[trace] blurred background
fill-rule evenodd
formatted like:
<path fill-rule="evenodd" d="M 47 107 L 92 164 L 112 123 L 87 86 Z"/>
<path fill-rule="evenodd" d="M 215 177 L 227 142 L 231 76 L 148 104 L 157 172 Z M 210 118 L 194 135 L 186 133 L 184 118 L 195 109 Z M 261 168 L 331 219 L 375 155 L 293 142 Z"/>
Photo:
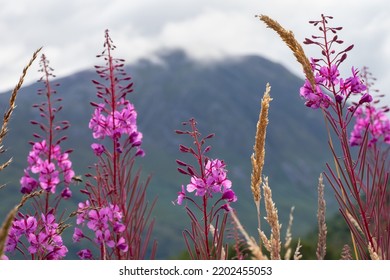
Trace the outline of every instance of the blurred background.
<path fill-rule="evenodd" d="M 158 258 L 178 258 L 185 249 L 181 233 L 189 224 L 183 208 L 172 204 L 182 184 L 186 185 L 190 180 L 176 171 L 175 159 L 188 160 L 177 150 L 180 143 L 189 143 L 185 137 L 174 134 L 174 129 L 181 129 L 181 122 L 195 116 L 202 134 L 217 133 L 210 143 L 213 147 L 210 157 L 225 160 L 233 186 L 239 197 L 235 207 L 242 222 L 251 234 L 256 235 L 257 217 L 250 190 L 250 162 L 261 98 L 267 82 L 271 84 L 271 96 L 270 121 L 267 138 L 265 175 L 270 176 L 270 184 L 283 226 L 282 233 L 286 230 L 290 208 L 295 205 L 293 237 L 307 240 L 304 249 L 308 259 L 313 254 L 316 235 L 317 182 L 320 172 L 325 171 L 326 163 L 331 161 L 322 113 L 305 107 L 299 96 L 299 89 L 303 83 L 301 68 L 288 49 L 275 33 L 258 20 L 255 15 L 266 14 L 294 32 L 299 42 L 318 32 L 308 21 L 320 19 L 322 14 L 335 16 L 330 25 L 345 27 L 338 35 L 347 45 L 356 44 L 348 56 L 341 74 L 349 76 L 351 67 L 368 66 L 378 80 L 375 88 L 386 94 L 386 88 L 390 88 L 390 75 L 386 68 L 390 55 L 390 3 L 384 0 L 362 1 L 293 1 L 271 0 L 244 1 L 224 0 L 172 0 L 160 1 L 152 0 L 112 1 L 96 0 L 78 1 L 74 0 L 60 1 L 29 0 L 9 1 L 0 0 L 0 92 L 7 93 L 16 83 L 24 66 L 37 48 L 43 46 L 42 52 L 47 56 L 60 84 L 58 95 L 63 98 L 64 109 L 60 117 L 68 120 L 74 125 L 67 131 L 69 139 L 64 146 L 74 149 L 72 156 L 76 173 L 83 176 L 95 159 L 89 147 L 93 140 L 87 124 L 94 108 L 88 104 L 95 99 L 95 89 L 90 80 L 98 78 L 92 67 L 104 63 L 95 56 L 103 50 L 104 32 L 107 28 L 117 48 L 113 56 L 127 60 L 127 73 L 133 77 L 135 91 L 129 97 L 137 108 L 139 129 L 144 135 L 143 145 L 147 156 L 137 162 L 145 177 L 152 174 L 149 190 L 150 199 L 159 198 L 153 213 L 156 220 L 154 235 L 159 242 Z M 34 83 L 40 76 L 37 60 L 29 71 L 23 88 L 17 98 L 17 108 L 13 116 L 5 145 L 8 151 L 1 159 L 14 156 L 14 163 L 1 174 L 1 182 L 8 185 L 0 190 L 0 216 L 4 216 L 12 206 L 20 200 L 19 180 L 23 173 L 34 130 L 28 120 L 39 118 L 36 110 L 30 106 L 41 101 L 35 93 L 40 85 Z M 328 205 L 329 227 L 335 234 L 329 238 L 335 249 L 328 256 L 337 259 L 343 243 L 349 241 L 338 215 L 338 210 L 331 187 L 327 183 L 325 191 Z M 78 185 L 73 188 L 74 197 L 64 207 L 69 211 L 75 211 L 78 202 L 87 198 L 77 191 L 83 186 Z M 80 248 L 70 240 L 72 231 L 66 234 L 71 248 L 68 258 L 77 258 L 75 252 Z M 312 46 L 304 46 L 308 56 L 319 56 L 319 50 Z M 5 110 L 9 94 L 0 94 L 1 111 Z M 389 104 L 390 94 L 383 100 Z"/>

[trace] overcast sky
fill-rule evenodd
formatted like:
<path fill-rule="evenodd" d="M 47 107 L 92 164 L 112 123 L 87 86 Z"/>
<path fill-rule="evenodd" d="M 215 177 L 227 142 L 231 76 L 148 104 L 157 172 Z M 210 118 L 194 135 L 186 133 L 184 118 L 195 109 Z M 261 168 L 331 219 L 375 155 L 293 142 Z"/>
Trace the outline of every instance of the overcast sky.
<path fill-rule="evenodd" d="M 141 57 L 149 57 L 159 49 L 184 48 L 192 57 L 206 61 L 222 59 L 228 56 L 251 54 L 258 54 L 285 65 L 289 69 L 303 78 L 300 67 L 288 49 L 275 34 L 254 16 L 258 14 L 265 14 L 280 22 L 284 27 L 293 31 L 300 42 L 317 31 L 307 21 L 318 19 L 322 13 L 334 16 L 333 25 L 345 27 L 338 36 L 345 41 L 345 46 L 355 43 L 355 48 L 349 54 L 346 65 L 359 67 L 368 66 L 378 80 L 377 87 L 384 93 L 388 93 L 387 103 L 390 103 L 390 94 L 387 90 L 390 86 L 390 0 L 316 0 L 171 0 L 0 0 L 0 91 L 12 88 L 16 83 L 24 66 L 35 49 L 41 46 L 59 78 L 79 70 L 90 69 L 94 65 L 101 62 L 94 56 L 101 51 L 104 38 L 104 30 L 108 28 L 117 48 L 116 56 L 132 62 Z M 35 81 L 39 77 L 37 62 L 28 74 L 27 82 Z M 318 56 L 317 48 L 305 46 L 306 54 Z"/>

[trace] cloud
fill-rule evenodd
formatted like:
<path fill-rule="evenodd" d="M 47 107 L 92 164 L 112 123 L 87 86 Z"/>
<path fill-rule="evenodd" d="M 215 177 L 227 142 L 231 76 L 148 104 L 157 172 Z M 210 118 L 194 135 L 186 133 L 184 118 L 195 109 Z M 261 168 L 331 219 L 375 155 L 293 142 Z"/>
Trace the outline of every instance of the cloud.
<path fill-rule="evenodd" d="M 331 0 L 325 1 L 297 0 L 293 1 L 277 0 L 250 0 L 246 1 L 226 0 L 134 0 L 130 1 L 118 0 L 53 1 L 39 0 L 5 1 L 0 12 L 0 33 L 3 39 L 0 48 L 0 90 L 11 88 L 17 80 L 23 67 L 35 49 L 42 46 L 56 71 L 57 76 L 63 76 L 79 70 L 90 68 L 97 63 L 95 55 L 101 51 L 104 33 L 107 27 L 117 46 L 117 56 L 125 59 L 129 62 L 148 56 L 162 48 L 182 48 L 195 58 L 207 61 L 238 55 L 259 54 L 284 65 L 302 78 L 301 69 L 288 49 L 273 31 L 266 28 L 264 24 L 254 17 L 255 14 L 266 14 L 277 20 L 288 29 L 293 30 L 298 40 L 302 41 L 316 31 L 307 21 L 319 18 L 322 13 L 334 16 L 333 24 L 345 27 L 340 33 L 346 45 L 354 43 L 356 48 L 350 53 L 348 64 L 360 67 L 367 64 L 378 79 L 378 84 L 384 92 L 390 87 L 390 81 L 387 67 L 390 56 L 390 4 L 387 0 L 355 1 L 341 1 Z M 34 68 L 28 74 L 27 81 L 34 81 L 39 77 Z M 318 55 L 318 50 L 310 46 L 305 46 L 308 56 Z"/>

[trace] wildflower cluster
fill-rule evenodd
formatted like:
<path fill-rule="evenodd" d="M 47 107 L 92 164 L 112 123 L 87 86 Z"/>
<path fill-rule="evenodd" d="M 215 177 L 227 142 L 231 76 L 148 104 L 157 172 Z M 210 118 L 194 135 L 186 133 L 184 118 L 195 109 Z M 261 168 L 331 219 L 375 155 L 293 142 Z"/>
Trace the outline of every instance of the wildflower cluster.
<path fill-rule="evenodd" d="M 43 75 L 40 81 L 44 83 L 44 87 L 38 91 L 38 95 L 42 95 L 46 98 L 42 103 L 33 105 L 34 108 L 38 108 L 44 121 L 40 122 L 34 120 L 30 123 L 39 127 L 43 134 L 34 133 L 33 136 L 39 140 L 35 142 L 30 142 L 32 148 L 28 155 L 27 160 L 28 166 L 24 170 L 24 174 L 20 180 L 21 188 L 21 192 L 26 196 L 36 196 L 32 202 L 32 206 L 35 210 L 35 215 L 24 215 L 20 210 L 18 213 L 19 218 L 14 220 L 8 236 L 7 252 L 12 252 L 17 250 L 25 256 L 30 254 L 33 259 L 59 259 L 64 257 L 68 251 L 61 238 L 63 227 L 59 226 L 62 222 L 56 222 L 57 209 L 61 200 L 70 198 L 72 194 L 70 189 L 70 185 L 75 174 L 72 167 L 72 163 L 69 156 L 72 150 L 62 151 L 60 144 L 67 138 L 58 134 L 64 131 L 69 127 L 69 121 L 56 121 L 56 113 L 61 110 L 61 106 L 55 107 L 54 104 L 60 102 L 61 98 L 54 99 L 55 91 L 50 80 L 54 76 L 52 73 L 53 69 L 49 66 L 49 62 L 43 53 L 40 63 Z M 63 182 L 63 188 L 60 194 L 56 195 L 57 187 Z M 30 246 L 25 245 L 22 237 L 24 236 Z M 43 191 L 32 194 L 40 188 Z"/>
<path fill-rule="evenodd" d="M 61 192 L 61 196 L 66 199 L 72 195 L 69 186 L 75 174 L 72 168 L 72 162 L 70 161 L 68 152 L 61 152 L 61 147 L 58 145 L 53 145 L 49 148 L 45 139 L 40 142 L 35 142 L 27 158 L 28 166 L 24 171 L 24 176 L 20 179 L 21 187 L 21 192 L 25 194 L 29 194 L 40 186 L 44 191 L 54 193 L 56 192 L 56 186 L 61 182 L 60 178 L 60 174 L 62 174 L 65 187 Z M 33 174 L 37 174 L 38 180 L 30 176 Z"/>
<path fill-rule="evenodd" d="M 304 43 L 320 46 L 322 58 L 311 60 L 312 68 L 315 75 L 315 82 L 314 86 L 307 79 L 299 94 L 306 99 L 306 106 L 313 108 L 322 108 L 328 122 L 337 136 L 340 151 L 333 145 L 332 136 L 329 132 L 329 142 L 335 165 L 334 169 L 327 163 L 329 173 L 324 173 L 335 192 L 342 214 L 351 231 L 354 246 L 359 258 L 366 259 L 373 256 L 373 252 L 384 259 L 388 258 L 389 250 L 388 235 L 389 225 L 389 205 L 388 182 L 389 176 L 387 152 L 376 148 L 374 144 L 382 136 L 385 143 L 390 142 L 389 131 L 389 122 L 385 115 L 386 109 L 376 109 L 369 88 L 370 84 L 362 78 L 365 74 L 360 74 L 353 66 L 351 76 L 345 79 L 340 77 L 339 66 L 347 57 L 347 52 L 353 49 L 352 45 L 339 52 L 334 49 L 334 45 L 339 45 L 344 42 L 338 38 L 337 32 L 343 28 L 339 27 L 329 27 L 328 22 L 332 17 L 322 15 L 322 19 L 318 21 L 310 21 L 315 26 L 319 26 L 321 36 L 314 36 L 310 39 L 306 38 Z M 355 116 L 356 122 L 349 138 L 347 129 Z M 350 146 L 359 146 L 359 151 L 355 157 Z M 358 96 L 357 102 L 353 102 L 351 96 Z M 368 149 L 373 145 L 375 149 Z M 370 251 L 371 256 L 366 253 Z"/>
<path fill-rule="evenodd" d="M 182 205 L 184 200 L 189 201 L 185 208 L 192 224 L 191 231 L 187 230 L 183 232 L 188 251 L 192 259 L 224 259 L 223 239 L 227 216 L 227 212 L 231 211 L 230 202 L 236 202 L 237 198 L 232 188 L 232 183 L 227 177 L 227 172 L 225 163 L 221 160 L 217 159 L 210 159 L 205 155 L 211 150 L 210 146 L 203 148 L 206 140 L 212 138 L 214 134 L 201 138 L 195 119 L 191 119 L 187 122 L 183 122 L 184 126 L 190 125 L 190 130 L 185 131 L 177 130 L 176 133 L 189 135 L 194 141 L 195 148 L 187 147 L 180 144 L 180 151 L 183 153 L 190 153 L 195 159 L 198 166 L 198 171 L 192 165 L 179 160 L 175 160 L 179 166 L 178 171 L 183 174 L 190 176 L 190 182 L 185 188 L 183 184 L 176 200 L 179 205 Z M 200 202 L 186 194 L 186 190 L 190 193 L 195 193 L 195 197 L 202 197 Z M 191 208 L 189 204 L 195 207 L 195 209 L 200 211 L 199 217 Z M 219 196 L 213 203 L 210 203 L 210 199 L 214 198 L 215 194 Z M 223 214 L 223 219 L 218 216 L 221 210 Z M 193 244 L 193 248 L 189 243 L 189 239 Z"/>
<path fill-rule="evenodd" d="M 93 132 L 93 138 L 103 140 L 106 136 L 114 140 L 116 144 L 116 149 L 118 152 L 122 152 L 123 148 L 118 140 L 123 134 L 128 136 L 126 144 L 137 148 L 136 156 L 142 156 L 144 153 L 140 146 L 142 142 L 142 133 L 138 131 L 136 122 L 137 114 L 132 103 L 124 99 L 120 99 L 116 104 L 116 110 L 114 111 L 107 110 L 105 104 L 101 103 L 96 105 L 95 111 L 89 123 L 89 127 Z M 106 150 L 104 145 L 96 143 L 92 144 L 92 148 L 97 156 L 99 156 Z"/>
<path fill-rule="evenodd" d="M 381 137 L 384 143 L 390 144 L 390 121 L 384 111 L 373 106 L 366 106 L 364 107 L 359 107 L 354 114 L 355 119 L 356 118 L 354 127 L 351 133 L 350 142 L 350 146 L 358 146 L 362 144 L 364 135 L 366 130 L 368 129 L 370 137 L 368 145 L 371 146 L 377 142 Z"/>
<path fill-rule="evenodd" d="M 327 26 L 328 22 L 332 17 L 322 15 L 322 19 L 318 21 L 310 21 L 314 26 L 318 26 L 322 34 L 318 36 L 313 35 L 311 39 L 306 38 L 304 43 L 317 45 L 321 48 L 322 58 L 311 59 L 311 64 L 315 77 L 315 85 L 311 84 L 307 78 L 300 90 L 300 95 L 306 100 L 305 105 L 313 109 L 322 108 L 326 109 L 330 106 L 336 109 L 337 105 L 345 106 L 347 101 L 351 95 L 362 95 L 358 103 L 360 105 L 367 102 L 371 102 L 372 98 L 370 94 L 366 92 L 366 87 L 360 78 L 356 69 L 352 67 L 351 72 L 351 76 L 345 79 L 340 77 L 339 66 L 347 57 L 347 52 L 353 49 L 353 44 L 341 51 L 337 51 L 333 49 L 334 45 L 340 45 L 344 42 L 339 39 L 337 33 L 343 27 L 331 27 Z M 348 109 L 354 112 L 356 105 Z M 331 92 L 333 99 L 327 94 Z"/>
<path fill-rule="evenodd" d="M 205 168 L 205 174 L 204 178 L 199 178 L 194 174 L 191 178 L 190 182 L 186 188 L 188 192 L 195 192 L 195 196 L 202 196 L 213 197 L 213 193 L 214 194 L 222 193 L 221 199 L 227 200 L 229 202 L 234 202 L 238 199 L 235 194 L 231 188 L 232 184 L 230 180 L 227 179 L 227 172 L 225 168 L 225 163 L 218 159 L 213 160 L 211 159 L 206 162 Z M 181 205 L 183 200 L 185 197 L 184 186 L 181 191 L 177 200 L 178 204 Z"/>
<path fill-rule="evenodd" d="M 80 191 L 89 197 L 85 203 L 80 203 L 77 213 L 77 223 L 80 227 L 75 229 L 73 240 L 78 243 L 83 237 L 93 242 L 99 249 L 100 256 L 95 258 L 102 259 L 143 259 L 146 253 L 145 249 L 150 237 L 152 224 L 148 226 L 149 220 L 144 216 L 148 211 L 145 198 L 146 185 L 139 183 L 139 172 L 132 178 L 132 169 L 136 157 L 144 156 L 145 152 L 141 148 L 143 134 L 137 130 L 137 113 L 133 104 L 125 97 L 133 91 L 131 77 L 126 74 L 124 68 L 124 60 L 112 57 L 112 52 L 115 48 L 107 30 L 105 34 L 104 52 L 96 57 L 105 59 L 105 66 L 95 66 L 97 73 L 101 79 L 92 81 L 96 86 L 99 103 L 91 102 L 94 109 L 89 125 L 94 139 L 99 141 L 90 146 L 98 159 L 94 166 L 94 173 L 85 175 L 93 181 L 86 181 L 86 188 Z M 83 249 L 78 254 L 81 259 L 92 259 L 92 252 L 88 249 Z M 94 232 L 94 237 L 87 237 L 80 228 L 85 226 Z M 145 238 L 140 238 L 144 230 L 147 230 Z"/>
<path fill-rule="evenodd" d="M 43 123 L 33 120 L 30 124 L 37 125 L 44 132 L 43 136 L 37 133 L 34 134 L 34 137 L 42 140 L 36 142 L 32 142 L 32 148 L 27 158 L 28 165 L 24 172 L 24 176 L 20 179 L 22 193 L 28 194 L 40 187 L 45 191 L 54 194 L 59 183 L 61 182 L 60 175 L 62 175 L 64 187 L 60 195 L 65 199 L 71 197 L 71 193 L 69 186 L 75 174 L 72 168 L 72 163 L 69 158 L 70 151 L 61 152 L 60 143 L 66 139 L 66 137 L 58 137 L 59 133 L 64 131 L 70 126 L 68 121 L 55 122 L 55 114 L 60 111 L 62 107 L 54 107 L 54 102 L 61 102 L 60 98 L 53 100 L 53 96 L 57 92 L 51 87 L 50 78 L 56 76 L 52 74 L 53 69 L 49 67 L 49 62 L 43 53 L 41 61 L 41 70 L 44 74 L 40 81 L 45 84 L 45 88 L 38 91 L 38 95 L 45 95 L 46 100 L 39 105 L 35 104 L 33 107 L 38 108 L 41 113 L 41 117 L 45 119 L 47 123 Z M 35 174 L 36 178 L 32 177 L 32 174 Z"/>
<path fill-rule="evenodd" d="M 129 82 L 132 78 L 126 75 L 123 68 L 124 64 L 122 59 L 116 59 L 112 57 L 111 53 L 115 48 L 110 37 L 106 29 L 105 51 L 97 57 L 103 57 L 106 61 L 106 66 L 95 66 L 99 76 L 110 83 L 112 87 L 107 87 L 99 81 L 93 80 L 98 90 L 97 97 L 103 101 L 103 103 L 91 103 L 95 108 L 93 115 L 89 123 L 89 128 L 92 130 L 94 139 L 102 140 L 108 136 L 113 142 L 115 151 L 121 153 L 127 149 L 136 148 L 136 156 L 144 156 L 144 151 L 140 148 L 142 141 L 142 133 L 137 130 L 137 113 L 133 105 L 126 99 L 126 95 L 134 90 L 132 88 L 133 83 Z M 100 156 L 106 149 L 105 145 L 98 143 L 93 143 L 92 148 L 97 156 Z M 122 143 L 119 141 L 122 136 L 126 138 Z M 121 85 L 122 81 L 126 85 Z"/>
<path fill-rule="evenodd" d="M 37 219 L 33 216 L 24 215 L 19 212 L 19 219 L 15 219 L 12 224 L 12 227 L 9 234 L 5 252 L 13 252 L 16 250 L 22 251 L 26 247 L 32 259 L 44 259 L 53 260 L 62 259 L 69 250 L 64 246 L 62 238 L 60 234 L 61 228 L 58 223 L 55 222 L 55 217 L 52 213 L 46 214 L 41 214 L 41 219 Z"/>
<path fill-rule="evenodd" d="M 186 185 L 186 190 L 191 193 L 195 191 L 195 196 L 201 196 L 207 198 L 211 198 L 216 194 L 221 194 L 220 200 L 226 200 L 228 203 L 237 201 L 237 197 L 232 189 L 232 182 L 227 177 L 226 165 L 223 160 L 215 159 L 209 159 L 205 154 L 212 148 L 209 146 L 204 150 L 202 152 L 202 147 L 206 140 L 211 138 L 215 135 L 211 134 L 203 139 L 199 139 L 199 133 L 196 127 L 196 121 L 192 119 L 187 123 L 182 123 L 185 125 L 190 125 L 192 130 L 193 131 L 175 131 L 179 134 L 188 134 L 193 137 L 197 146 L 197 153 L 194 149 L 181 145 L 179 150 L 184 153 L 191 153 L 197 160 L 200 167 L 200 172 L 197 172 L 193 166 L 179 160 L 176 160 L 179 166 L 178 171 L 183 174 L 191 176 L 190 183 Z M 187 198 L 184 187 L 182 185 L 182 190 L 178 194 L 177 202 L 180 206 L 185 198 Z M 225 210 L 229 210 L 228 204 L 224 205 Z"/>
<path fill-rule="evenodd" d="M 98 209 L 92 209 L 89 201 L 88 200 L 84 203 L 79 203 L 78 207 L 76 224 L 84 226 L 86 224 L 89 229 L 93 231 L 95 238 L 92 240 L 100 247 L 106 245 L 110 248 L 114 248 L 123 252 L 127 252 L 128 246 L 126 241 L 122 234 L 126 230 L 124 225 L 122 222 L 123 215 L 118 206 L 110 204 L 109 206 Z M 74 228 L 73 241 L 78 242 L 83 238 L 87 238 L 79 227 Z M 77 253 L 81 259 L 91 259 L 92 257 L 91 250 L 85 249 Z"/>
<path fill-rule="evenodd" d="M 375 100 L 371 103 L 357 109 L 354 114 L 355 122 L 353 129 L 350 136 L 350 146 L 359 146 L 363 144 L 364 136 L 368 130 L 368 146 L 371 147 L 381 139 L 385 144 L 390 144 L 390 121 L 386 113 L 390 111 L 387 105 L 381 107 L 377 107 L 380 102 L 380 97 L 383 97 L 385 95 L 377 95 Z M 372 75 L 372 73 L 368 71 L 368 67 L 363 67 L 361 77 L 364 81 L 368 91 L 378 92 L 378 90 L 372 89 L 375 79 Z"/>

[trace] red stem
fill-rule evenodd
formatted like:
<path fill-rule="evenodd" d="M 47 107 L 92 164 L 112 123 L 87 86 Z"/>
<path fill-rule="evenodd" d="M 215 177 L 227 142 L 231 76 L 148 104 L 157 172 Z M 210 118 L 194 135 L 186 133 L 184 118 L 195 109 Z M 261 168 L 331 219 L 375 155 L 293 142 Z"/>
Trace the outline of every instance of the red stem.
<path fill-rule="evenodd" d="M 368 222 L 361 199 L 357 185 L 357 181 L 355 177 L 355 171 L 354 173 L 353 163 L 349 147 L 347 132 L 346 130 L 347 128 L 344 121 L 343 116 L 341 104 L 336 102 L 336 111 L 338 119 L 339 124 L 341 129 L 341 134 L 339 137 L 344 157 L 345 157 L 347 165 L 346 167 L 352 184 L 353 190 L 356 194 L 357 201 L 359 209 L 363 222 L 365 229 L 369 242 L 373 245 L 372 237 L 370 233 Z M 328 44 L 327 33 L 325 20 L 323 17 L 322 24 L 323 31 L 324 37 L 325 55 L 327 62 L 328 69 L 331 69 L 330 51 Z M 332 92 L 335 97 L 337 93 L 335 87 L 334 83 L 331 83 L 332 87 Z"/>
<path fill-rule="evenodd" d="M 200 142 L 199 142 L 195 120 L 191 120 L 191 127 L 193 132 L 193 136 L 197 150 L 197 155 L 196 155 L 200 169 L 201 177 L 203 181 L 205 177 L 205 173 L 203 163 L 203 156 Z M 208 243 L 209 235 L 209 227 L 208 223 L 207 206 L 207 191 L 206 193 L 203 197 L 203 211 L 204 229 L 205 243 L 207 255 L 207 259 L 210 259 L 211 255 L 210 252 L 209 241 Z"/>
<path fill-rule="evenodd" d="M 48 111 L 49 131 L 48 130 L 49 137 L 48 141 L 49 140 L 47 144 L 48 152 L 48 162 L 51 163 L 52 144 L 53 142 L 53 123 L 54 117 L 52 109 L 51 98 L 51 88 L 49 78 L 49 72 L 47 62 L 45 55 L 42 55 L 43 66 L 44 70 L 45 76 L 46 94 L 48 102 L 47 107 L 48 105 Z M 49 203 L 49 193 L 46 193 L 45 206 L 45 211 L 46 215 L 48 213 Z"/>

